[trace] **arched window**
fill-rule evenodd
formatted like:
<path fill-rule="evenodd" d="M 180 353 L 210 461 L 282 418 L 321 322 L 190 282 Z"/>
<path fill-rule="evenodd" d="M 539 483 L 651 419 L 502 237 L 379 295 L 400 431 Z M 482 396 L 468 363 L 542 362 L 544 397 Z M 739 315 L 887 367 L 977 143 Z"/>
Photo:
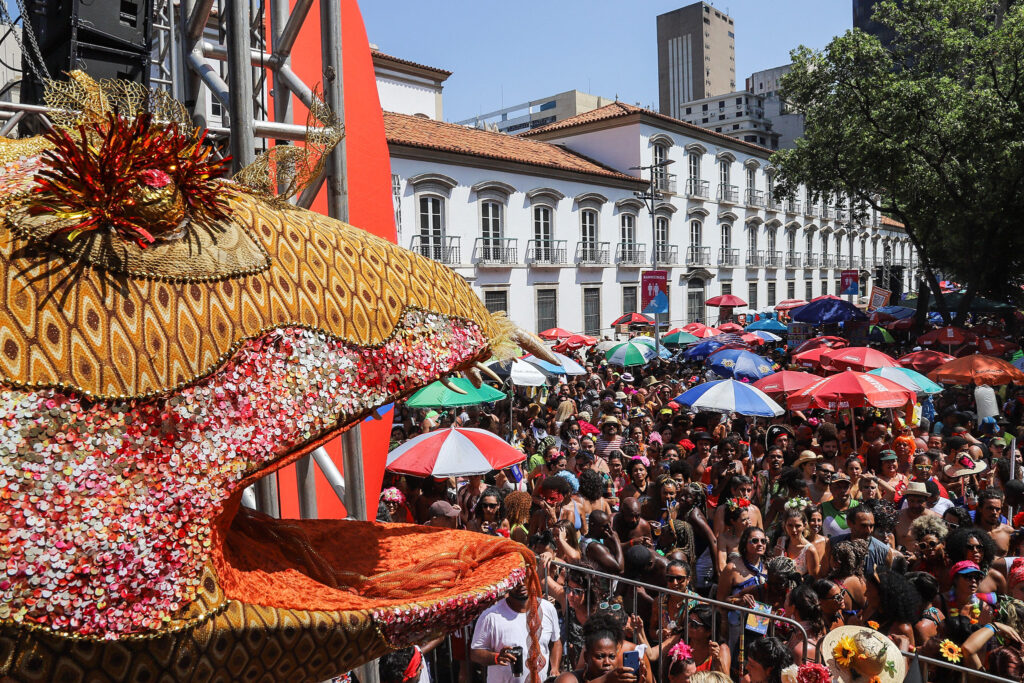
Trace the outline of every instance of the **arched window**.
<path fill-rule="evenodd" d="M 842 236 L 839 234 L 835 234 L 834 239 L 835 245 L 835 249 L 837 258 L 841 258 L 842 254 Z"/>
<path fill-rule="evenodd" d="M 669 219 L 664 216 L 657 216 L 655 224 L 655 234 L 656 246 L 660 249 L 662 249 L 668 245 L 669 237 Z"/>
<path fill-rule="evenodd" d="M 822 234 L 820 241 L 821 248 L 821 252 L 823 259 L 827 257 L 829 253 L 829 240 L 827 235 Z"/>
<path fill-rule="evenodd" d="M 873 239 L 872 244 L 872 261 L 877 263 L 878 259 L 878 241 Z"/>
<path fill-rule="evenodd" d="M 731 249 L 731 241 L 732 225 L 728 223 L 723 223 L 720 228 L 721 234 L 721 247 L 723 250 L 727 250 Z"/>
<path fill-rule="evenodd" d="M 635 215 L 628 213 L 622 213 L 620 219 L 620 229 L 621 243 L 632 247 L 636 242 L 636 219 Z"/>
<path fill-rule="evenodd" d="M 731 184 L 731 161 L 727 159 L 721 159 L 719 162 L 719 181 L 722 186 L 727 186 Z"/>
<path fill-rule="evenodd" d="M 654 167 L 653 172 L 655 183 L 655 187 L 660 190 L 667 190 L 667 171 L 665 166 L 658 164 L 664 164 L 668 158 L 668 151 L 666 145 L 661 143 L 653 144 L 652 151 L 652 155 Z"/>
<path fill-rule="evenodd" d="M 860 243 L 860 249 L 861 267 L 867 267 L 867 241 L 865 237 L 862 237 Z"/>
<path fill-rule="evenodd" d="M 809 255 L 813 254 L 814 250 L 813 248 L 814 236 L 813 232 L 807 232 L 805 240 L 805 249 L 807 254 Z"/>
<path fill-rule="evenodd" d="M 502 213 L 502 203 L 492 200 L 487 200 L 480 203 L 481 217 L 481 257 L 486 260 L 495 260 L 501 258 L 501 240 L 503 228 Z"/>
<path fill-rule="evenodd" d="M 796 235 L 795 230 L 788 230 L 786 235 L 787 243 L 787 252 L 793 253 L 796 252 Z"/>
<path fill-rule="evenodd" d="M 585 209 L 580 212 L 580 220 L 581 238 L 584 248 L 590 247 L 591 248 L 596 247 L 598 240 L 598 211 L 591 209 Z"/>
<path fill-rule="evenodd" d="M 774 228 L 767 231 L 767 249 L 769 257 L 773 257 L 775 254 L 777 243 L 777 233 Z"/>
<path fill-rule="evenodd" d="M 697 247 L 702 246 L 702 225 L 700 221 L 694 220 L 690 222 L 690 247 Z"/>
<path fill-rule="evenodd" d="M 444 198 L 433 195 L 420 195 L 419 200 L 419 248 L 421 254 L 438 261 L 442 260 L 445 229 L 444 220 Z"/>
<path fill-rule="evenodd" d="M 697 152 L 691 152 L 687 155 L 688 161 L 688 178 L 694 180 L 700 180 L 701 176 L 701 154 Z"/>
<path fill-rule="evenodd" d="M 546 262 L 551 260 L 554 246 L 553 241 L 552 208 L 545 205 L 534 205 L 533 210 L 534 238 L 536 241 L 536 258 Z"/>

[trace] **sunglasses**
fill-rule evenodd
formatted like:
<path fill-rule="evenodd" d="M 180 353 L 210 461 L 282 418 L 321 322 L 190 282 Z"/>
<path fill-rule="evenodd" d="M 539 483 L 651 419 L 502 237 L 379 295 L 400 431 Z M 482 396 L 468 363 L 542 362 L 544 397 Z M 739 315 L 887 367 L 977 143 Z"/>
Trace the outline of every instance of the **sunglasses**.
<path fill-rule="evenodd" d="M 708 627 L 699 620 L 693 619 L 688 621 L 690 628 L 698 628 L 705 629 Z"/>
<path fill-rule="evenodd" d="M 481 507 L 485 509 L 488 509 L 493 510 L 498 508 L 500 504 L 496 503 L 481 503 Z"/>
<path fill-rule="evenodd" d="M 568 588 L 567 591 L 568 595 L 581 596 L 585 594 L 585 590 L 581 588 Z"/>
<path fill-rule="evenodd" d="M 970 551 L 973 550 L 980 551 L 984 551 L 984 545 L 975 543 L 973 544 L 970 543 L 966 545 L 966 549 Z"/>
<path fill-rule="evenodd" d="M 674 583 L 687 581 L 690 578 L 687 574 L 682 576 L 667 576 L 666 581 L 670 583 Z"/>
<path fill-rule="evenodd" d="M 922 550 L 926 549 L 930 549 L 934 550 L 939 545 L 939 541 L 932 541 L 926 542 L 922 541 L 917 543 L 918 548 Z"/>
<path fill-rule="evenodd" d="M 598 606 L 600 610 L 605 610 L 618 611 L 622 610 L 622 605 L 618 603 L 601 602 Z"/>
<path fill-rule="evenodd" d="M 767 544 L 767 539 L 765 538 L 751 538 L 749 541 L 750 544 L 765 545 Z"/>

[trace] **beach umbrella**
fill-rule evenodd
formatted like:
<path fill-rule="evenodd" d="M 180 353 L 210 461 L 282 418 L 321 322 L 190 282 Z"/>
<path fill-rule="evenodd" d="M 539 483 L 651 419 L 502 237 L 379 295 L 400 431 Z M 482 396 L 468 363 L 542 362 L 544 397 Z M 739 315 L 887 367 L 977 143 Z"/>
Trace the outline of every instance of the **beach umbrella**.
<path fill-rule="evenodd" d="M 553 352 L 553 354 L 559 362 L 561 366 L 551 364 L 536 357 L 531 354 L 523 355 L 522 360 L 528 363 L 547 369 L 553 367 L 557 369 L 556 374 L 563 374 L 571 376 L 587 374 L 585 368 L 575 360 L 561 353 Z"/>
<path fill-rule="evenodd" d="M 565 353 L 568 351 L 574 351 L 582 348 L 597 345 L 598 339 L 586 335 L 578 334 L 573 334 L 568 337 L 563 339 L 552 347 L 553 350 L 560 353 Z"/>
<path fill-rule="evenodd" d="M 546 340 L 559 340 L 573 336 L 573 333 L 560 327 L 555 327 L 543 331 L 538 334 L 539 337 Z"/>
<path fill-rule="evenodd" d="M 623 325 L 653 325 L 655 321 L 648 316 L 640 313 L 633 312 L 622 315 L 611 323 L 612 327 Z"/>
<path fill-rule="evenodd" d="M 687 332 L 699 338 L 705 338 L 714 336 L 721 333 L 716 328 L 710 327 L 698 322 L 693 322 L 683 326 L 682 330 Z"/>
<path fill-rule="evenodd" d="M 895 320 L 890 322 L 883 323 L 884 327 L 892 331 L 910 331 L 914 326 L 916 320 L 912 317 Z"/>
<path fill-rule="evenodd" d="M 757 331 L 750 333 L 764 341 L 765 342 L 772 343 L 781 341 L 782 339 L 777 335 L 765 330 L 757 330 Z M 743 335 L 743 338 L 746 339 L 746 335 Z"/>
<path fill-rule="evenodd" d="M 900 357 L 897 361 L 901 366 L 912 369 L 918 372 L 927 374 L 938 367 L 955 359 L 952 355 L 932 350 L 923 350 L 921 351 L 913 352 Z"/>
<path fill-rule="evenodd" d="M 684 359 L 692 361 L 701 361 L 705 359 L 714 352 L 726 346 L 726 343 L 715 338 L 709 338 L 691 346 L 684 352 Z"/>
<path fill-rule="evenodd" d="M 610 364 L 625 367 L 644 365 L 657 356 L 655 349 L 652 345 L 631 340 L 631 341 L 620 344 L 607 351 L 606 358 Z"/>
<path fill-rule="evenodd" d="M 876 308 L 872 313 L 873 316 L 877 315 L 883 320 L 893 320 L 911 318 L 916 313 L 915 309 L 903 306 L 892 305 Z"/>
<path fill-rule="evenodd" d="M 788 327 L 783 323 L 775 319 L 767 318 L 756 321 L 745 328 L 748 332 L 766 331 L 776 333 L 788 333 Z"/>
<path fill-rule="evenodd" d="M 803 299 L 787 299 L 780 302 L 774 307 L 776 311 L 787 311 L 804 306 L 810 302 Z"/>
<path fill-rule="evenodd" d="M 917 342 L 923 346 L 927 346 L 940 345 L 949 347 L 953 346 L 957 346 L 976 339 L 975 335 L 967 330 L 959 327 L 951 326 L 946 326 L 928 332 L 918 337 Z"/>
<path fill-rule="evenodd" d="M 829 369 L 827 358 L 823 358 L 823 354 L 833 350 L 828 347 L 823 346 L 812 348 L 799 353 L 795 353 L 791 355 L 791 361 L 799 366 L 811 369 Z"/>
<path fill-rule="evenodd" d="M 424 478 L 429 477 L 443 478 L 464 476 L 483 475 L 495 470 L 501 470 L 525 460 L 525 454 L 507 443 L 500 437 L 487 430 L 453 427 L 447 429 L 435 430 L 409 440 L 388 454 L 386 464 L 387 471 Z"/>
<path fill-rule="evenodd" d="M 463 390 L 466 394 L 459 394 L 447 388 L 439 381 L 422 388 L 412 395 L 407 402 L 408 406 L 417 408 L 440 407 L 456 407 L 474 405 L 506 399 L 506 394 L 487 385 L 483 385 L 480 389 L 476 389 L 467 378 L 458 377 L 450 379 L 449 383 Z"/>
<path fill-rule="evenodd" d="M 711 354 L 706 360 L 706 363 L 713 372 L 721 377 L 738 379 L 753 382 L 774 373 L 775 369 L 772 362 L 749 351 L 738 349 L 721 349 Z"/>
<path fill-rule="evenodd" d="M 717 326 L 719 331 L 725 333 L 741 333 L 745 330 L 743 327 L 733 322 L 727 322 Z"/>
<path fill-rule="evenodd" d="M 867 321 L 867 315 L 851 303 L 841 299 L 828 299 L 818 298 L 803 306 L 793 309 L 790 314 L 793 321 L 816 325 L 830 324 L 853 321 Z"/>
<path fill-rule="evenodd" d="M 980 337 L 989 337 L 996 338 L 1001 337 L 1006 334 L 1005 330 L 994 323 L 987 322 L 982 324 L 976 325 L 970 328 L 970 332 L 971 332 Z"/>
<path fill-rule="evenodd" d="M 514 384 L 522 386 L 541 386 L 547 383 L 548 379 L 555 376 L 553 373 L 547 373 L 536 366 L 520 359 L 510 359 L 502 361 L 496 361 L 488 364 L 488 368 L 502 379 L 510 381 Z"/>
<path fill-rule="evenodd" d="M 885 378 L 851 370 L 850 369 L 820 380 L 799 391 L 789 395 L 787 402 L 789 408 L 793 410 L 806 410 L 812 408 L 832 410 L 870 406 L 881 408 L 893 408 L 903 406 L 916 400 L 916 393 L 903 386 Z"/>
<path fill-rule="evenodd" d="M 1000 385 L 1012 383 L 1024 384 L 1024 372 L 1006 361 L 998 358 L 980 354 L 972 354 L 967 356 L 950 361 L 930 372 L 928 378 L 941 384 L 966 385 Z"/>
<path fill-rule="evenodd" d="M 849 345 L 848 341 L 840 337 L 834 336 L 819 336 L 807 340 L 798 346 L 793 352 L 795 354 L 801 353 L 818 347 L 837 348 L 844 347 Z"/>
<path fill-rule="evenodd" d="M 694 335 L 684 331 L 680 330 L 668 334 L 661 339 L 664 344 L 678 346 L 687 346 L 698 342 L 701 340 Z"/>
<path fill-rule="evenodd" d="M 978 341 L 977 346 L 979 351 L 987 355 L 1001 355 L 1017 349 L 1019 345 L 1004 339 L 992 339 L 986 338 Z"/>
<path fill-rule="evenodd" d="M 755 333 L 747 333 L 745 332 L 739 335 L 743 343 L 754 346 L 760 346 L 766 343 L 767 340 Z"/>
<path fill-rule="evenodd" d="M 730 379 L 725 379 L 702 384 L 688 390 L 674 399 L 677 403 L 687 406 L 697 413 L 701 411 L 767 417 L 777 417 L 785 410 L 771 398 L 758 389 L 749 384 Z"/>
<path fill-rule="evenodd" d="M 735 295 L 728 294 L 726 295 L 719 295 L 706 300 L 705 304 L 708 306 L 721 307 L 743 307 L 747 306 L 747 302 Z"/>
<path fill-rule="evenodd" d="M 641 335 L 633 338 L 632 341 L 648 345 L 652 348 L 658 348 L 653 337 L 650 337 Z M 659 353 L 659 357 L 667 360 L 672 358 L 673 352 L 666 347 L 663 340 L 660 345 Z"/>
<path fill-rule="evenodd" d="M 920 394 L 936 394 L 943 391 L 943 387 L 930 380 L 925 376 L 913 370 L 903 367 L 890 367 L 872 369 L 868 374 L 876 375 L 890 380 Z"/>
<path fill-rule="evenodd" d="M 601 340 L 595 347 L 598 352 L 604 353 L 613 348 L 624 342 L 617 340 Z"/>
<path fill-rule="evenodd" d="M 894 343 L 895 341 L 889 331 L 884 328 L 877 325 L 872 325 L 869 329 L 868 339 L 873 342 L 880 343 Z"/>
<path fill-rule="evenodd" d="M 821 357 L 822 363 L 832 369 L 839 370 L 851 369 L 862 372 L 881 367 L 887 367 L 898 366 L 898 362 L 890 356 L 876 349 L 868 347 L 844 347 L 824 352 Z"/>
<path fill-rule="evenodd" d="M 1018 357 L 1011 362 L 1013 366 L 1019 369 L 1024 370 L 1024 354 L 1023 356 Z"/>
<path fill-rule="evenodd" d="M 754 382 L 753 386 L 774 398 L 784 398 L 791 393 L 798 391 L 822 379 L 820 376 L 805 372 L 784 370 L 774 373 Z"/>

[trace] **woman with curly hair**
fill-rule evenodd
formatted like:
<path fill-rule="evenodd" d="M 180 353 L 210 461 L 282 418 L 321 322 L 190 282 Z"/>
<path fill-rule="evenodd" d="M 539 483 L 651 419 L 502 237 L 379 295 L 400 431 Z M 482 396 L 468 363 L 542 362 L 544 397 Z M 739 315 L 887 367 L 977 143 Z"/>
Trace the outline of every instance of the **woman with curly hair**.
<path fill-rule="evenodd" d="M 923 572 L 911 572 L 905 575 L 909 581 L 914 585 L 921 597 L 922 603 L 921 617 L 914 628 L 916 642 L 923 643 L 942 632 L 945 617 L 938 606 L 941 590 L 939 582 L 933 575 Z"/>
<path fill-rule="evenodd" d="M 715 510 L 713 519 L 714 523 L 713 527 L 716 533 L 720 535 L 726 529 L 725 514 L 725 507 L 722 503 L 730 499 L 737 499 L 752 500 L 754 489 L 754 479 L 742 474 L 736 474 L 726 479 L 721 490 L 722 492 L 715 500 L 719 503 Z M 750 512 L 751 516 L 751 525 L 764 528 L 761 512 L 756 506 L 751 506 Z"/>
<path fill-rule="evenodd" d="M 614 514 L 609 501 L 604 497 L 605 489 L 605 482 L 600 473 L 591 469 L 585 469 L 578 475 L 578 491 L 581 501 L 581 510 L 586 518 L 592 511 L 599 510 L 605 512 L 609 515 Z"/>
<path fill-rule="evenodd" d="M 504 498 L 505 520 L 509 525 L 511 539 L 525 545 L 529 537 L 528 523 L 533 502 L 531 494 L 521 491 L 512 491 Z"/>
<path fill-rule="evenodd" d="M 974 527 L 961 527 L 949 534 L 945 542 L 946 552 L 951 566 L 961 561 L 968 560 L 975 563 L 985 575 L 979 583 L 978 591 L 985 593 L 989 592 L 1006 593 L 1007 585 L 1005 575 L 994 569 L 992 565 L 997 554 L 997 546 L 990 536 L 986 532 Z"/>
<path fill-rule="evenodd" d="M 641 505 L 641 516 L 649 520 L 657 549 L 667 555 L 676 550 L 682 550 L 686 555 L 686 560 L 692 565 L 694 561 L 694 544 L 693 529 L 687 521 L 679 518 L 681 506 L 678 496 L 679 486 L 669 474 L 662 474 L 655 480 L 650 497 Z"/>
<path fill-rule="evenodd" d="M 627 462 L 628 468 L 629 482 L 622 490 L 619 494 L 620 499 L 632 497 L 640 499 L 647 495 L 650 484 L 648 476 L 648 468 L 642 460 L 638 459 L 633 459 Z"/>
<path fill-rule="evenodd" d="M 747 499 L 730 498 L 724 501 L 726 526 L 722 533 L 718 535 L 718 544 L 717 567 L 720 574 L 724 571 L 726 564 L 734 560 L 733 556 L 742 548 L 741 541 L 742 535 L 747 528 L 759 528 L 752 524 L 752 511 L 754 507 Z"/>
<path fill-rule="evenodd" d="M 950 564 L 946 554 L 945 543 L 948 532 L 947 525 L 936 516 L 930 515 L 923 515 L 912 522 L 910 529 L 910 533 L 915 542 L 916 546 L 910 549 L 907 557 L 910 567 L 910 571 L 929 573 L 937 579 L 942 589 L 949 589 L 948 570 Z"/>
<path fill-rule="evenodd" d="M 879 569 L 865 577 L 867 588 L 865 595 L 864 623 L 891 638 L 904 651 L 908 651 L 915 643 L 914 625 L 920 620 L 922 611 L 920 594 L 910 581 L 904 575 L 885 569 Z"/>
<path fill-rule="evenodd" d="M 494 535 L 508 533 L 509 523 L 505 518 L 501 492 L 496 487 L 487 487 L 481 494 L 476 504 L 474 511 L 467 524 L 467 530 Z"/>
<path fill-rule="evenodd" d="M 844 624 L 860 624 L 866 600 L 865 596 L 867 588 L 863 573 L 868 550 L 868 542 L 863 539 L 848 539 L 835 544 L 832 551 L 832 570 L 827 578 L 840 587 L 843 595 L 843 600 L 839 615 Z"/>

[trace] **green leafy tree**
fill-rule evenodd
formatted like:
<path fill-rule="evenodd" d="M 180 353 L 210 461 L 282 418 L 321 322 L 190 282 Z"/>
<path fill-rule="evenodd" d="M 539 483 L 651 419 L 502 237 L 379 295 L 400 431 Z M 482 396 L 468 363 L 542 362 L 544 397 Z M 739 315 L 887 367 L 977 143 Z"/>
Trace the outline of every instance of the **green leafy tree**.
<path fill-rule="evenodd" d="M 794 149 L 779 151 L 771 161 L 779 170 L 779 193 L 793 196 L 801 183 L 820 196 L 839 192 L 854 197 L 854 204 L 868 205 L 901 222 L 918 253 L 925 276 L 920 299 L 927 304 L 927 286 L 936 297 L 948 323 L 950 319 L 938 287 L 939 274 L 968 285 L 956 312 L 960 320 L 976 295 L 1019 298 L 1024 264 L 1024 106 L 1024 3 L 1005 9 L 1004 3 L 986 0 L 888 0 L 878 5 L 874 19 L 894 29 L 895 38 L 887 50 L 876 37 L 854 29 L 833 40 L 822 53 L 802 47 L 792 52 L 793 66 L 782 82 L 783 95 L 793 108 L 805 114 L 805 132 Z"/>

